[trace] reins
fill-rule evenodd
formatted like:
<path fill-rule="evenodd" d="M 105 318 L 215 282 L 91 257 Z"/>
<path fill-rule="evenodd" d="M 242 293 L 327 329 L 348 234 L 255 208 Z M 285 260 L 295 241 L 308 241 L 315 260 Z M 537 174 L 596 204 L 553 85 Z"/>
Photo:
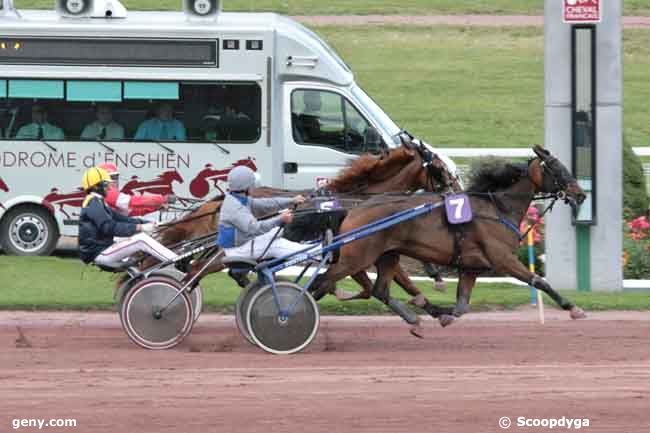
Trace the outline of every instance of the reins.
<path fill-rule="evenodd" d="M 159 232 L 172 227 L 179 224 L 184 223 L 198 219 L 206 217 L 206 216 L 215 215 L 219 212 L 219 209 L 215 209 L 214 211 L 208 212 L 198 215 L 190 217 L 182 218 L 178 220 L 165 223 L 161 224 L 156 231 Z"/>
<path fill-rule="evenodd" d="M 533 228 L 539 224 L 541 220 L 548 211 L 552 210 L 553 206 L 554 206 L 558 199 L 560 199 L 560 195 L 558 194 L 554 194 L 551 202 L 543 211 L 540 215 L 539 219 L 533 224 L 529 226 L 529 227 L 523 235 L 521 235 L 520 239 L 525 239 L 528 234 Z"/>

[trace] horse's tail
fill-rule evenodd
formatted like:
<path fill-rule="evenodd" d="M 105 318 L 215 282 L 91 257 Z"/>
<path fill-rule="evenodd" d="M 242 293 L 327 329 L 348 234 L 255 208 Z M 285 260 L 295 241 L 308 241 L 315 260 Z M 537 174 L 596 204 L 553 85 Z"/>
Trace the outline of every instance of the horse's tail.
<path fill-rule="evenodd" d="M 128 273 L 123 273 L 116 279 L 116 283 L 114 291 L 114 297 L 118 295 L 118 292 L 122 285 L 127 282 L 130 277 Z"/>

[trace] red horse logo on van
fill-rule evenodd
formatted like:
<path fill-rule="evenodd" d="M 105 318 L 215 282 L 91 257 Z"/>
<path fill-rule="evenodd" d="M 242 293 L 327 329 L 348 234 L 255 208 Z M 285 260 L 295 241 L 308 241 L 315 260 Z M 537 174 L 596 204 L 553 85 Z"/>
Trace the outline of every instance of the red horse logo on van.
<path fill-rule="evenodd" d="M 133 195 L 137 193 L 143 195 L 144 193 L 168 195 L 171 194 L 175 194 L 173 190 L 172 184 L 175 180 L 179 183 L 183 183 L 184 181 L 179 172 L 175 170 L 170 170 L 164 172 L 154 179 L 150 181 L 142 181 L 135 175 L 131 177 L 130 181 L 125 184 L 121 190 L 122 193 Z M 179 202 L 185 204 L 183 200 L 179 198 Z"/>
<path fill-rule="evenodd" d="M 5 192 L 9 192 L 9 189 L 7 185 L 1 177 L 0 178 L 0 190 L 4 191 Z M 0 203 L 0 208 L 5 209 L 5 208 L 1 202 Z"/>
<path fill-rule="evenodd" d="M 42 201 L 50 203 L 53 206 L 58 206 L 61 213 L 63 213 L 69 220 L 72 217 L 64 210 L 64 206 L 67 206 L 75 208 L 80 208 L 83 206 L 83 202 L 87 195 L 80 187 L 76 192 L 68 193 L 59 193 L 59 189 L 55 187 L 51 189 L 51 193 L 44 197 Z M 78 217 L 79 214 L 73 212 L 72 215 Z"/>
<path fill-rule="evenodd" d="M 235 162 L 228 168 L 215 170 L 210 163 L 206 164 L 204 169 L 200 171 L 190 184 L 190 191 L 193 196 L 198 198 L 202 198 L 210 192 L 210 181 L 212 181 L 214 187 L 222 194 L 225 193 L 219 185 L 219 182 L 226 182 L 229 172 L 234 168 L 238 166 L 246 166 L 250 168 L 254 171 L 258 171 L 253 158 L 248 157 Z"/>

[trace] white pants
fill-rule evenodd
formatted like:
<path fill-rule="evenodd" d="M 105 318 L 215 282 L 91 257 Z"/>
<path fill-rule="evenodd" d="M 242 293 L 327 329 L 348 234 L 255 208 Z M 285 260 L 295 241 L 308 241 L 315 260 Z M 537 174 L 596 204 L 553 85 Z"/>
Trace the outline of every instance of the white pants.
<path fill-rule="evenodd" d="M 273 238 L 278 229 L 272 229 L 271 231 L 255 238 L 237 247 L 225 248 L 224 250 L 226 257 L 249 257 L 257 260 L 262 258 L 261 256 L 267 248 L 268 244 Z M 307 248 L 309 245 L 291 241 L 281 237 L 283 233 L 279 233 L 265 254 L 263 258 L 278 258 Z"/>
<path fill-rule="evenodd" d="M 94 259 L 94 263 L 109 267 L 120 267 L 122 260 L 138 252 L 143 252 L 161 261 L 165 261 L 173 259 L 177 257 L 175 253 L 168 249 L 145 233 L 140 233 L 128 238 L 124 239 L 115 243 L 103 251 Z"/>

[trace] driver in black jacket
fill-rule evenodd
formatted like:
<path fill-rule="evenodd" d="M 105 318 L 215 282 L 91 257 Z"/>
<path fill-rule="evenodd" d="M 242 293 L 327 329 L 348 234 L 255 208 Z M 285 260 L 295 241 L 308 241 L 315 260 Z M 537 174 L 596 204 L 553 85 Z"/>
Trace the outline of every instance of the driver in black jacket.
<path fill-rule="evenodd" d="M 79 234 L 79 247 L 81 260 L 87 263 L 93 262 L 100 265 L 112 268 L 120 267 L 124 259 L 138 252 L 145 252 L 161 261 L 165 261 L 177 258 L 176 254 L 146 234 L 152 232 L 157 225 L 142 220 L 125 216 L 113 211 L 104 201 L 110 178 L 107 172 L 101 168 L 93 167 L 86 171 L 82 179 L 82 187 L 88 194 L 83 203 L 80 219 Z M 127 238 L 114 244 L 114 237 L 122 237 Z"/>

